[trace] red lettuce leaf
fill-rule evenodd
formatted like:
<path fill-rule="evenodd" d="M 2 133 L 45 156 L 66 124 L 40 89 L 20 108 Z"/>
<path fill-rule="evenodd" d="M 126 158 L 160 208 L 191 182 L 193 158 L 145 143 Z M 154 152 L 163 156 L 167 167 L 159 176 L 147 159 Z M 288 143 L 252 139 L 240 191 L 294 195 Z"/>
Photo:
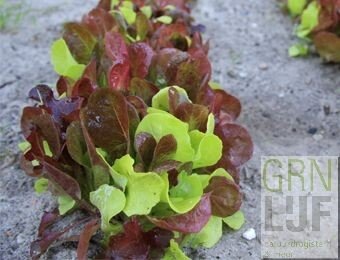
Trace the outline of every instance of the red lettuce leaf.
<path fill-rule="evenodd" d="M 47 157 L 44 157 L 39 159 L 43 167 L 44 178 L 45 177 L 50 180 L 53 184 L 63 192 L 78 202 L 81 198 L 81 190 L 79 185 L 77 181 L 72 177 L 65 172 L 56 167 L 56 162 L 51 159 Z"/>
<path fill-rule="evenodd" d="M 102 38 L 104 37 L 106 32 L 111 31 L 111 30 L 116 24 L 116 23 L 113 17 L 110 13 L 105 10 L 101 8 L 95 8 L 88 14 L 83 17 L 82 22 L 91 33 L 97 37 L 101 37 Z"/>
<path fill-rule="evenodd" d="M 117 235 L 111 237 L 107 248 L 104 254 L 98 258 L 113 259 L 136 259 L 140 260 L 145 259 L 151 259 L 149 258 L 156 255 L 160 256 L 160 253 L 164 252 L 164 249 L 168 247 L 173 236 L 172 232 L 159 228 L 155 228 L 149 231 L 145 232 L 141 229 L 141 227 L 136 218 L 133 218 L 124 224 L 124 232 Z"/>
<path fill-rule="evenodd" d="M 130 45 L 129 46 L 128 50 L 129 54 L 129 57 L 132 70 L 132 75 L 133 77 L 144 78 L 148 75 L 149 69 L 154 53 L 152 49 L 148 44 L 144 43 L 135 43 Z"/>
<path fill-rule="evenodd" d="M 238 167 L 248 161 L 251 157 L 253 153 L 253 144 L 250 135 L 246 129 L 236 124 L 226 123 L 227 124 L 220 125 L 220 124 L 215 127 L 215 134 L 222 140 L 223 144 L 223 148 L 222 157 L 217 164 L 219 166 L 223 165 L 225 169 L 229 169 L 229 164 L 231 164 L 233 168 Z"/>
<path fill-rule="evenodd" d="M 181 121 L 186 122 L 189 124 L 189 130 L 194 130 L 196 129 L 201 131 L 204 132 L 206 131 L 206 127 L 209 114 L 209 111 L 207 107 L 200 105 L 189 103 L 183 103 L 179 105 L 178 105 L 175 111 L 174 115 L 181 120 Z"/>
<path fill-rule="evenodd" d="M 67 44 L 73 56 L 78 63 L 85 64 L 89 63 L 90 59 L 94 52 L 94 48 L 97 42 L 96 39 L 86 27 L 80 23 L 71 22 L 64 25 L 64 32 L 63 37 Z"/>
<path fill-rule="evenodd" d="M 206 225 L 210 218 L 212 212 L 211 211 L 210 194 L 208 193 L 202 197 L 200 202 L 190 211 L 187 213 L 173 216 L 161 219 L 156 218 L 152 217 L 147 218 L 154 224 L 159 227 L 167 230 L 180 232 L 185 233 L 196 233 L 200 232 L 202 228 Z"/>
<path fill-rule="evenodd" d="M 84 125 L 96 146 L 105 149 L 109 154 L 113 160 L 121 157 L 128 153 L 130 144 L 129 129 L 129 119 L 127 102 L 123 95 L 116 91 L 108 89 L 97 89 L 89 98 L 87 107 L 82 112 L 84 121 Z"/>
<path fill-rule="evenodd" d="M 238 211 L 241 205 L 242 200 L 242 196 L 239 190 L 239 188 L 234 182 L 229 180 L 224 177 L 216 176 L 211 178 L 208 186 L 205 188 L 204 192 L 211 192 L 210 201 L 211 199 L 212 214 L 215 216 L 222 217 L 222 218 L 233 215 L 234 213 Z"/>
<path fill-rule="evenodd" d="M 87 253 L 89 245 L 90 240 L 92 236 L 96 233 L 100 226 L 99 222 L 98 224 L 98 219 L 93 219 L 85 225 L 85 226 L 79 237 L 79 240 L 77 250 L 77 259 L 80 260 L 87 260 Z"/>

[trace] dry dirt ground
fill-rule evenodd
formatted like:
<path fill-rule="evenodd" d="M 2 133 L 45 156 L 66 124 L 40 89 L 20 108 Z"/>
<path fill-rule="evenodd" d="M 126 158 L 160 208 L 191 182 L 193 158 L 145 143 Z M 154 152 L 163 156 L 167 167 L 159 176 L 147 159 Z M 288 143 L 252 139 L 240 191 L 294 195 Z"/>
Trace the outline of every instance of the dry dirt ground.
<path fill-rule="evenodd" d="M 226 229 L 223 237 L 215 248 L 208 250 L 195 250 L 190 253 L 192 259 L 260 259 L 260 156 L 265 155 L 340 155 L 340 74 L 338 65 L 324 65 L 317 56 L 300 59 L 290 59 L 287 54 L 287 49 L 294 41 L 290 19 L 282 14 L 276 0 L 208 0 L 198 0 L 192 13 L 198 22 L 206 25 L 207 31 L 204 37 L 211 39 L 211 50 L 210 55 L 214 69 L 214 79 L 219 82 L 230 92 L 241 99 L 243 106 L 243 113 L 239 122 L 249 129 L 255 144 L 254 157 L 242 171 L 242 187 L 245 197 L 243 207 L 247 220 L 241 231 L 235 232 Z M 53 207 L 53 199 L 36 196 L 33 191 L 33 181 L 19 169 L 17 144 L 20 139 L 19 117 L 23 106 L 29 102 L 26 97 L 29 89 L 39 83 L 53 83 L 57 79 L 49 60 L 49 49 L 52 41 L 59 37 L 62 23 L 78 19 L 95 5 L 96 0 L 44 0 L 38 1 L 26 0 L 23 7 L 24 15 L 20 23 L 0 33 L 0 206 L 0 259 L 12 260 L 29 258 L 29 244 L 35 238 L 38 224 L 43 210 Z M 45 259 L 75 259 L 75 251 L 73 245 L 55 247 L 46 254 Z M 242 238 L 242 233 L 249 228 L 255 228 L 257 235 L 256 239 L 249 241 Z"/>

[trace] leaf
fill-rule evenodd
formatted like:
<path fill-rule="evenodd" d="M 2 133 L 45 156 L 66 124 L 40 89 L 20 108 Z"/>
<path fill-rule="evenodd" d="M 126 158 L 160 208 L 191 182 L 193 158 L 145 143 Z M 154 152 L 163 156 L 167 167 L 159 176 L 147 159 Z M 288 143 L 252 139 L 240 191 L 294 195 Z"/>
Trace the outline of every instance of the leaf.
<path fill-rule="evenodd" d="M 87 147 L 83 134 L 80 122 L 79 121 L 75 121 L 71 123 L 67 129 L 66 134 L 66 143 L 68 151 L 73 160 L 74 160 L 81 165 L 87 167 L 91 167 L 90 164 L 89 158 L 87 152 Z"/>
<path fill-rule="evenodd" d="M 132 75 L 133 77 L 144 78 L 148 75 L 149 69 L 154 53 L 152 49 L 148 44 L 144 43 L 134 43 L 130 45 L 128 49 L 130 61 L 132 71 Z"/>
<path fill-rule="evenodd" d="M 196 174 L 189 175 L 185 172 L 181 172 L 177 177 L 178 181 L 177 185 L 171 188 L 169 186 L 168 175 L 163 173 L 162 177 L 166 185 L 166 189 L 163 190 L 162 197 L 162 202 L 168 203 L 172 210 L 176 212 L 181 214 L 186 213 L 194 208 L 198 203 L 201 199 L 203 192 L 201 181 L 198 175 Z"/>
<path fill-rule="evenodd" d="M 142 133 L 137 134 L 135 138 L 135 148 L 137 152 L 138 158 L 144 165 L 148 168 L 152 161 L 154 156 L 153 155 L 157 143 L 156 141 L 150 134 L 141 132 Z"/>
<path fill-rule="evenodd" d="M 110 183 L 110 175 L 112 175 L 116 185 L 121 185 L 119 184 L 124 183 L 124 179 L 119 176 L 115 175 L 112 171 L 110 167 L 102 156 L 98 153 L 96 148 L 86 128 L 84 121 L 84 115 L 85 114 L 81 113 L 81 125 L 85 141 L 87 148 L 88 155 L 90 159 L 92 173 L 92 177 L 90 178 L 92 182 L 93 189 L 98 189 L 101 185 Z"/>
<path fill-rule="evenodd" d="M 325 32 L 320 32 L 313 37 L 313 41 L 315 45 L 317 51 L 323 59 L 329 62 L 340 62 L 340 51 L 339 53 L 340 47 L 340 39 L 335 33 Z"/>
<path fill-rule="evenodd" d="M 90 240 L 92 237 L 97 231 L 99 227 L 98 220 L 96 219 L 94 219 L 92 220 L 86 224 L 84 228 L 80 234 L 79 239 L 77 250 L 77 259 L 80 260 L 87 260 L 87 253 L 89 245 Z"/>
<path fill-rule="evenodd" d="M 76 80 L 80 78 L 84 71 L 85 67 L 86 66 L 82 64 L 78 64 L 73 57 L 64 39 L 59 39 L 53 43 L 51 50 L 51 55 L 52 63 L 56 72 L 60 75 L 72 78 L 74 80 Z"/>
<path fill-rule="evenodd" d="M 130 64 L 127 62 L 123 63 L 118 63 L 112 66 L 108 73 L 109 84 L 112 89 L 117 90 L 121 90 L 128 89 L 130 80 Z"/>
<path fill-rule="evenodd" d="M 63 37 L 73 56 L 79 63 L 84 64 L 88 64 L 90 60 L 97 42 L 97 40 L 85 26 L 79 23 L 66 23 L 64 26 L 64 32 Z"/>
<path fill-rule="evenodd" d="M 215 176 L 210 179 L 209 185 L 204 189 L 205 194 L 206 193 L 212 192 L 210 197 L 211 201 L 212 213 L 214 216 L 223 217 L 221 218 L 227 217 L 233 214 L 238 211 L 241 205 L 242 199 L 241 192 L 240 194 L 239 188 L 234 182 L 227 179 L 226 177 Z"/>
<path fill-rule="evenodd" d="M 50 158 L 45 157 L 44 160 L 40 160 L 43 167 L 45 177 L 54 184 L 61 188 L 64 193 L 69 196 L 73 199 L 76 200 L 80 200 L 81 198 L 81 191 L 79 185 L 76 180 L 64 172 L 57 168 L 54 164 L 53 160 L 49 159 Z"/>
<path fill-rule="evenodd" d="M 136 173 L 133 168 L 134 161 L 130 155 L 126 155 L 121 158 L 116 160 L 112 168 L 118 173 L 126 177 L 128 180 L 126 188 L 126 204 L 124 209 L 124 213 L 129 216 L 136 215 L 145 215 L 149 214 L 153 206 L 155 206 L 160 200 L 160 195 L 164 187 L 163 181 L 160 176 L 155 173 L 150 172 L 148 173 Z M 149 189 L 145 189 L 146 186 Z"/>
<path fill-rule="evenodd" d="M 105 35 L 105 33 L 111 31 L 111 30 L 116 24 L 116 22 L 114 18 L 110 13 L 105 10 L 101 8 L 94 8 L 90 13 L 83 17 L 82 22 L 88 29 L 92 34 L 99 38 L 103 38 Z"/>
<path fill-rule="evenodd" d="M 64 215 L 65 214 L 74 207 L 75 203 L 76 203 L 70 196 L 64 195 L 58 197 L 58 201 L 59 207 L 58 207 L 60 215 Z"/>
<path fill-rule="evenodd" d="M 239 230 L 241 228 L 245 221 L 244 214 L 243 215 L 242 211 L 237 211 L 237 212 L 230 216 L 225 218 L 223 218 L 223 222 L 229 226 L 231 228 L 235 230 Z"/>
<path fill-rule="evenodd" d="M 111 0 L 111 9 L 113 9 L 119 4 L 120 0 Z"/>
<path fill-rule="evenodd" d="M 124 232 L 117 235 L 111 237 L 104 255 L 99 256 L 100 259 L 146 259 L 160 259 L 158 253 L 163 253 L 163 250 L 170 245 L 170 241 L 173 237 L 172 232 L 158 228 L 154 228 L 149 231 L 145 232 L 142 229 L 136 218 L 132 218 L 124 224 Z"/>
<path fill-rule="evenodd" d="M 137 35 L 141 41 L 145 40 L 146 37 L 149 31 L 149 20 L 148 15 L 147 15 L 143 12 L 143 8 L 145 7 L 148 8 L 145 5 L 142 9 L 142 13 L 138 13 L 136 19 L 136 27 Z"/>
<path fill-rule="evenodd" d="M 151 101 L 153 97 L 159 90 L 158 88 L 148 81 L 138 78 L 132 78 L 131 82 L 130 80 L 130 85 L 129 90 L 131 95 L 137 96 L 141 98 L 145 103 L 145 104 L 150 106 L 151 105 Z"/>
<path fill-rule="evenodd" d="M 130 25 L 134 24 L 136 20 L 136 14 L 132 8 L 124 6 L 121 6 L 119 9 L 127 23 Z"/>
<path fill-rule="evenodd" d="M 176 140 L 173 135 L 169 135 L 163 136 L 159 141 L 156 146 L 153 153 L 153 159 L 151 165 L 151 170 L 158 167 L 159 166 L 163 163 L 172 159 L 177 149 L 177 144 Z"/>
<path fill-rule="evenodd" d="M 31 149 L 31 144 L 29 142 L 25 141 L 24 141 L 20 143 L 19 142 L 18 147 L 22 153 L 23 152 L 25 154 L 27 152 Z"/>
<path fill-rule="evenodd" d="M 232 176 L 224 169 L 222 168 L 218 168 L 212 173 L 208 175 L 202 174 L 199 175 L 200 179 L 201 179 L 202 187 L 205 188 L 209 185 L 209 182 L 212 177 L 217 176 L 224 177 L 229 180 L 233 182 L 234 182 L 234 180 Z"/>
<path fill-rule="evenodd" d="M 189 246 L 193 248 L 196 248 L 202 246 L 207 248 L 211 248 L 219 241 L 222 236 L 222 220 L 220 217 L 212 216 L 211 217 L 208 222 L 205 226 L 199 233 L 195 234 L 190 234 L 185 237 L 183 243 L 185 246 Z"/>
<path fill-rule="evenodd" d="M 190 260 L 182 251 L 177 243 L 172 239 L 170 242 L 170 246 L 166 251 L 164 257 L 161 259 L 164 260 Z"/>
<path fill-rule="evenodd" d="M 289 11 L 291 15 L 295 16 L 300 15 L 303 11 L 307 3 L 307 0 L 288 0 L 287 2 L 287 6 Z"/>
<path fill-rule="evenodd" d="M 136 133 L 137 134 L 144 132 L 151 134 L 155 138 L 157 142 L 164 136 L 171 134 L 175 137 L 177 144 L 177 151 L 172 159 L 177 161 L 184 162 L 192 161 L 194 156 L 194 151 L 191 146 L 190 139 L 188 132 L 188 124 L 184 123 L 173 116 L 167 113 L 152 113 L 145 116 L 138 126 Z"/>
<path fill-rule="evenodd" d="M 50 157 L 52 153 L 55 156 L 59 155 L 61 149 L 60 136 L 60 130 L 50 114 L 41 108 L 31 107 L 24 108 L 21 120 L 21 127 L 25 138 L 30 142 L 31 146 L 30 152 L 37 156 L 44 156 L 45 154 L 44 148 L 47 148 L 46 142 L 44 147 L 43 141 L 46 141 L 50 149 L 49 153 Z"/>
<path fill-rule="evenodd" d="M 151 65 L 150 72 L 149 76 L 151 81 L 156 85 L 161 88 L 163 87 L 167 87 L 169 83 L 175 82 L 176 76 L 178 70 L 178 66 L 184 61 L 188 60 L 189 56 L 188 53 L 176 49 L 170 48 L 166 48 L 159 51 L 154 57 Z M 176 85 L 175 83 L 171 85 Z"/>
<path fill-rule="evenodd" d="M 307 45 L 303 44 L 295 44 L 290 47 L 288 52 L 290 57 L 305 56 L 308 54 L 308 49 L 309 49 Z"/>
<path fill-rule="evenodd" d="M 164 184 L 162 179 L 155 173 L 134 173 L 128 178 L 127 191 L 127 200 L 126 205 L 124 209 L 124 213 L 128 216 L 137 215 L 146 215 L 150 213 L 152 208 L 160 201 L 160 194 L 164 188 Z"/>
<path fill-rule="evenodd" d="M 105 184 L 101 186 L 95 191 L 90 193 L 90 200 L 92 204 L 96 206 L 99 210 L 101 214 L 101 229 L 105 232 L 109 233 L 112 229 L 110 222 L 111 218 L 115 216 L 119 213 L 124 209 L 126 203 L 126 199 L 124 193 L 120 190 L 112 186 Z"/>
<path fill-rule="evenodd" d="M 208 108 L 204 106 L 195 104 L 187 103 L 183 103 L 179 105 L 175 111 L 175 116 L 180 119 L 180 120 L 189 124 L 189 130 L 199 129 L 200 130 L 205 131 L 207 123 L 209 112 Z"/>
<path fill-rule="evenodd" d="M 44 178 L 40 178 L 35 182 L 34 186 L 35 192 L 39 194 L 44 192 L 47 191 L 48 187 L 48 179 Z"/>
<path fill-rule="evenodd" d="M 123 95 L 116 91 L 108 89 L 98 89 L 89 97 L 88 106 L 83 111 L 84 124 L 96 146 L 105 149 L 113 160 L 119 158 L 127 153 L 130 145 L 129 130 L 129 121 L 127 109 L 127 103 Z"/>
<path fill-rule="evenodd" d="M 105 34 L 105 52 L 108 57 L 112 60 L 114 66 L 116 64 L 121 64 L 125 63 L 128 59 L 128 47 L 124 40 L 124 38 L 119 33 L 115 32 L 109 32 Z"/>
<path fill-rule="evenodd" d="M 221 125 L 224 121 L 225 114 L 233 120 L 237 119 L 241 112 L 241 105 L 240 101 L 236 98 L 234 96 L 230 95 L 223 90 L 214 90 L 214 97 L 212 106 L 211 110 L 214 115 L 218 118 L 218 121 Z"/>
<path fill-rule="evenodd" d="M 152 15 L 152 7 L 150 6 L 146 6 L 148 5 L 144 6 L 141 8 L 141 12 L 148 18 L 146 19 L 150 19 Z"/>
<path fill-rule="evenodd" d="M 151 222 L 157 226 L 167 230 L 180 232 L 185 233 L 195 233 L 200 232 L 209 220 L 211 215 L 210 194 L 206 194 L 202 196 L 202 197 L 198 205 L 197 205 L 190 211 L 184 214 L 171 216 L 166 218 L 160 219 L 152 217 L 147 217 Z"/>
<path fill-rule="evenodd" d="M 157 18 L 156 17 L 156 21 L 164 24 L 171 24 L 173 20 L 172 17 L 164 15 L 162 16 L 161 16 Z"/>
<path fill-rule="evenodd" d="M 160 90 L 152 99 L 152 107 L 158 109 L 168 112 L 170 112 L 170 107 L 172 100 L 170 95 L 171 91 L 176 91 L 177 94 L 178 92 L 178 100 L 176 106 L 182 103 L 191 103 L 191 102 L 185 90 L 177 86 L 173 86 L 171 87 L 167 87 Z"/>
<path fill-rule="evenodd" d="M 304 38 L 309 35 L 312 30 L 318 25 L 319 17 L 319 13 L 320 9 L 317 1 L 312 1 L 303 12 L 301 16 L 301 22 L 297 29 L 296 33 L 298 37 L 303 38 Z"/>
<path fill-rule="evenodd" d="M 220 159 L 222 155 L 223 144 L 219 137 L 213 134 L 205 134 L 197 130 L 194 130 L 189 133 L 190 135 L 192 147 L 195 149 L 195 156 L 193 162 L 193 169 L 200 168 L 213 165 L 217 163 Z M 209 156 L 205 155 L 209 154 Z"/>
<path fill-rule="evenodd" d="M 51 116 L 54 122 L 60 124 L 61 126 L 66 128 L 69 122 L 78 119 L 80 109 L 82 105 L 82 98 L 78 97 L 74 98 L 63 98 L 55 99 L 53 93 L 52 89 L 45 85 L 37 85 L 36 87 L 30 90 L 29 95 L 30 98 L 40 103 L 40 107 L 48 112 Z M 52 149 L 53 149 L 52 141 L 48 140 L 49 143 Z"/>
<path fill-rule="evenodd" d="M 222 156 L 220 160 L 217 164 L 218 168 L 224 168 L 228 170 L 230 164 L 234 167 L 239 167 L 250 159 L 252 155 L 253 151 L 253 144 L 250 136 L 246 129 L 238 125 L 234 124 L 226 124 L 222 125 L 217 125 L 215 129 L 215 134 L 221 139 L 223 143 L 223 147 Z"/>
<path fill-rule="evenodd" d="M 142 231 L 136 219 L 133 219 L 128 222 L 124 224 L 124 232 L 115 236 L 111 237 L 104 257 L 102 258 L 109 259 L 144 259 L 146 260 L 150 249 L 150 247 L 144 239 Z"/>

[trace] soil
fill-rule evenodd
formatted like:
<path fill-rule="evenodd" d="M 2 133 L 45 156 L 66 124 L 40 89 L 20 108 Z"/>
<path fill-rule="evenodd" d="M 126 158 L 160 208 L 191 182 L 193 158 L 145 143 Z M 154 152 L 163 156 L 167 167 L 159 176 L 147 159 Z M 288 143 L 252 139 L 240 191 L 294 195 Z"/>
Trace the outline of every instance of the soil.
<path fill-rule="evenodd" d="M 236 232 L 226 229 L 220 242 L 212 249 L 193 250 L 189 252 L 192 259 L 260 259 L 260 158 L 264 155 L 331 155 L 338 156 L 340 152 L 340 78 L 339 65 L 326 65 L 316 56 L 298 59 L 289 58 L 286 49 L 295 42 L 292 32 L 293 24 L 290 18 L 283 15 L 277 1 L 247 0 L 198 0 L 193 9 L 193 15 L 197 22 L 206 25 L 205 39 L 210 39 L 211 50 L 210 55 L 214 70 L 213 78 L 224 86 L 226 90 L 239 98 L 243 105 L 243 112 L 239 122 L 249 130 L 255 144 L 254 158 L 242 169 L 241 187 L 244 193 L 244 202 L 242 208 L 247 220 L 242 229 Z M 51 43 L 61 35 L 62 24 L 67 21 L 78 20 L 96 4 L 97 0 L 61 0 L 55 1 L 49 0 L 27 1 L 23 4 L 24 15 L 19 24 L 11 26 L 0 33 L 0 210 L 0 260 L 29 259 L 29 243 L 35 239 L 39 222 L 43 211 L 53 208 L 55 201 L 49 196 L 40 197 L 33 192 L 33 180 L 25 175 L 19 167 L 19 154 L 17 143 L 22 140 L 19 122 L 22 108 L 29 103 L 27 96 L 28 91 L 38 83 L 46 83 L 53 86 L 57 77 L 53 71 L 48 54 Z M 43 259 L 75 259 L 75 245 L 60 245 L 50 249 Z M 257 238 L 248 242 L 241 236 L 249 227 L 256 230 Z"/>

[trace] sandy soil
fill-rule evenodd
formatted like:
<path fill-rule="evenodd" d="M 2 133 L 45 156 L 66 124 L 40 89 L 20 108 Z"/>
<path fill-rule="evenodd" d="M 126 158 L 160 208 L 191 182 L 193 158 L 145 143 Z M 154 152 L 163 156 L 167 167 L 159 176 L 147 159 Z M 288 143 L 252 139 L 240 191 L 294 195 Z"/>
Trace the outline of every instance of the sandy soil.
<path fill-rule="evenodd" d="M 245 197 L 243 207 L 247 220 L 241 231 L 235 232 L 226 229 L 223 237 L 215 249 L 191 251 L 191 259 L 260 259 L 260 156 L 265 155 L 340 155 L 340 74 L 338 65 L 324 65 L 317 56 L 303 59 L 290 59 L 287 54 L 287 48 L 295 42 L 291 32 L 293 26 L 289 18 L 282 15 L 276 1 L 249 0 L 198 0 L 193 14 L 197 21 L 207 26 L 206 39 L 211 38 L 211 57 L 214 69 L 214 79 L 222 84 L 227 90 L 241 99 L 243 106 L 243 113 L 239 121 L 248 128 L 255 142 L 255 152 L 253 158 L 242 171 L 242 187 Z M 26 97 L 28 90 L 39 83 L 55 83 L 56 77 L 50 64 L 48 52 L 52 41 L 59 37 L 62 22 L 78 19 L 95 5 L 96 0 L 53 0 L 30 1 L 26 0 L 25 15 L 20 25 L 0 33 L 0 204 L 0 260 L 27 259 L 29 255 L 29 244 L 35 238 L 38 224 L 43 211 L 53 207 L 54 201 L 50 198 L 36 196 L 33 191 L 33 181 L 19 169 L 17 144 L 20 139 L 20 129 L 18 124 L 22 108 L 29 102 Z M 56 246 L 46 254 L 45 259 L 75 259 L 74 246 Z M 258 236 L 250 242 L 242 238 L 242 233 L 249 228 L 255 228 Z"/>

